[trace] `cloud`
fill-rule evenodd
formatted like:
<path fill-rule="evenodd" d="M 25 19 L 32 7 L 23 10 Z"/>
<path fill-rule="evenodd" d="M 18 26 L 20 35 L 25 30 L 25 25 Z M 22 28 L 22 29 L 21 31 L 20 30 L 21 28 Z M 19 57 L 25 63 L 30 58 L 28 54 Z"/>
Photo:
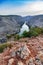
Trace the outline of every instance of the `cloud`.
<path fill-rule="evenodd" d="M 8 5 L 4 7 L 1 7 L 0 10 L 0 15 L 7 15 L 5 14 L 10 15 L 8 14 L 16 15 L 20 15 L 24 16 L 29 15 L 34 15 L 43 14 L 43 1 L 38 1 L 36 2 L 29 2 L 31 3 L 27 2 L 28 3 L 24 4 L 24 6 L 16 6 L 18 7 L 15 6 L 11 7 Z"/>

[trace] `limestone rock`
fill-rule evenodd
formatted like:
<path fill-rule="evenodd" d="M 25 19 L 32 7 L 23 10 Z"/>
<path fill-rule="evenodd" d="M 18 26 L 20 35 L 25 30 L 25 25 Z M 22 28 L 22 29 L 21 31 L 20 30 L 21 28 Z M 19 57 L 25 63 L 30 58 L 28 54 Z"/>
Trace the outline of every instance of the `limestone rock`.
<path fill-rule="evenodd" d="M 29 55 L 30 54 L 30 50 L 28 49 L 26 45 L 23 46 L 17 50 L 16 54 L 22 58 L 22 59 L 26 59 Z"/>
<path fill-rule="evenodd" d="M 32 59 L 31 57 L 27 65 L 35 65 L 33 61 L 33 57 Z"/>
<path fill-rule="evenodd" d="M 19 61 L 18 61 L 17 65 L 24 65 L 23 62 Z"/>
<path fill-rule="evenodd" d="M 11 64 L 15 61 L 14 60 L 12 57 L 10 60 L 9 58 L 8 65 L 13 65 Z"/>
<path fill-rule="evenodd" d="M 42 63 L 39 57 L 40 56 L 36 56 L 35 61 L 36 65 L 42 65 Z"/>

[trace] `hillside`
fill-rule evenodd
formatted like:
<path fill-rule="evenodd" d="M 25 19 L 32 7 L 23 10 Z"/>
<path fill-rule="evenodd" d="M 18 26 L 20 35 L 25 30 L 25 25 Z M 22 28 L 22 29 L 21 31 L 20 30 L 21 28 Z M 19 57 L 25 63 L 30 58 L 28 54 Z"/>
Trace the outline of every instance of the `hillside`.
<path fill-rule="evenodd" d="M 12 47 L 11 48 L 7 48 L 2 52 L 4 53 L 0 53 L 0 65 L 43 65 L 43 35 L 40 35 L 40 36 L 32 38 L 23 38 L 18 41 L 14 41 L 16 42 L 12 41 L 11 41 L 7 43 L 12 45 Z"/>
<path fill-rule="evenodd" d="M 31 17 L 28 22 L 30 26 L 35 27 L 35 26 L 39 27 L 43 27 L 43 15 L 37 15 L 32 17 Z"/>
<path fill-rule="evenodd" d="M 39 27 L 43 27 L 43 15 L 32 16 L 28 16 L 24 17 L 17 15 L 0 15 L 0 34 L 3 34 L 8 33 L 9 34 L 14 33 L 18 33 L 21 27 L 26 20 L 28 26 L 33 27 L 38 26 Z"/>
<path fill-rule="evenodd" d="M 3 33 L 13 33 L 14 32 L 15 33 L 19 31 L 20 24 L 19 26 L 18 22 L 15 20 L 14 16 L 0 16 L 0 31 L 1 35 Z"/>

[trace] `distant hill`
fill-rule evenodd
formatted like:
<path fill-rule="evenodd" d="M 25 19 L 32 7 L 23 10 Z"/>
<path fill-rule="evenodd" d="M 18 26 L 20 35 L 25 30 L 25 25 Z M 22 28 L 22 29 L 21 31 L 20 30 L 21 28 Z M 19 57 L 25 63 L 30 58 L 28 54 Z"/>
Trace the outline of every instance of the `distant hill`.
<path fill-rule="evenodd" d="M 31 16 L 27 16 L 23 17 L 18 15 L 0 15 L 0 34 L 7 33 L 11 34 L 9 33 L 15 33 L 19 32 L 20 29 L 24 22 L 27 21 L 27 24 L 32 27 L 37 26 L 39 27 L 43 27 L 43 15 Z"/>
<path fill-rule="evenodd" d="M 27 20 L 27 24 L 32 27 L 36 27 L 35 26 L 39 27 L 43 27 L 43 15 L 38 15 L 34 16 L 28 16 L 24 18 Z"/>
<path fill-rule="evenodd" d="M 8 15 L 10 16 L 0 16 L 0 33 L 5 33 L 3 32 L 8 33 L 12 33 L 13 30 L 14 33 L 19 31 L 19 28 L 20 26 L 17 21 L 18 21 L 17 19 L 16 21 L 16 16 Z M 19 16 L 17 16 L 18 18 L 19 19 Z M 20 18 L 21 18 L 21 17 L 20 16 Z"/>

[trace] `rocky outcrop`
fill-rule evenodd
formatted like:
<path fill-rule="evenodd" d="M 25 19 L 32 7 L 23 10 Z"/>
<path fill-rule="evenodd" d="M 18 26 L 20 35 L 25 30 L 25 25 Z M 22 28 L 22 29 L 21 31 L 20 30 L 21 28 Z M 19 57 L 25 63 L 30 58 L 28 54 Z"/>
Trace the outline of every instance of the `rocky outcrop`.
<path fill-rule="evenodd" d="M 19 58 L 25 59 L 29 56 L 30 52 L 30 51 L 25 44 L 24 46 L 23 46 L 17 50 L 16 54 L 19 56 L 21 57 Z"/>
<path fill-rule="evenodd" d="M 10 54 L 12 57 L 18 56 L 22 59 L 27 59 L 25 58 L 29 57 L 30 53 L 31 53 L 29 49 L 28 49 L 26 45 L 23 45 L 23 46 L 15 50 L 12 50 Z"/>
<path fill-rule="evenodd" d="M 22 39 L 19 41 L 14 42 L 13 40 L 12 44 L 13 42 L 12 47 L 13 48 L 7 48 L 2 52 L 4 53 L 0 53 L 0 65 L 43 65 L 43 35 L 35 38 L 29 38 L 31 39 L 27 38 L 24 38 L 23 42 Z M 39 45 L 41 48 L 39 50 Z M 9 43 L 11 43 L 10 41 Z M 40 39 L 39 40 L 39 38 L 40 38 Z M 25 43 L 25 41 L 26 41 L 26 42 Z M 41 43 L 41 41 L 42 41 L 42 42 Z"/>

